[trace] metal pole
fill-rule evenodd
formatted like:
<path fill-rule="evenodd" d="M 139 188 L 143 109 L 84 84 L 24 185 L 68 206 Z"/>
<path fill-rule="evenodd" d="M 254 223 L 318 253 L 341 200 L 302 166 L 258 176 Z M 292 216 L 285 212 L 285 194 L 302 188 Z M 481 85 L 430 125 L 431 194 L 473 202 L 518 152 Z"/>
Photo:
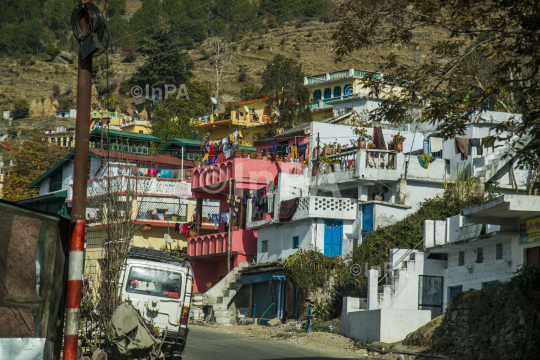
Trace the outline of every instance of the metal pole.
<path fill-rule="evenodd" d="M 232 179 L 229 179 L 229 217 L 228 238 L 228 242 L 227 246 L 228 250 L 227 259 L 227 273 L 230 273 L 230 259 L 231 253 L 232 231 L 231 233 L 232 225 L 231 202 L 231 196 L 232 190 L 231 192 L 232 186 Z"/>
<path fill-rule="evenodd" d="M 184 179 L 184 146 L 182 146 L 182 154 L 181 171 L 181 181 L 185 180 Z"/>
<path fill-rule="evenodd" d="M 73 192 L 72 211 L 72 218 L 75 224 L 71 238 L 68 271 L 66 314 L 66 321 L 63 356 L 64 360 L 77 360 L 78 337 L 83 270 L 84 254 L 84 241 L 86 210 L 87 180 L 89 149 L 89 135 L 91 100 L 92 68 L 92 57 L 83 60 L 79 49 L 78 58 L 77 109 L 76 122 Z M 80 18 L 80 28 L 88 34 L 90 33 L 90 21 L 88 13 Z"/>

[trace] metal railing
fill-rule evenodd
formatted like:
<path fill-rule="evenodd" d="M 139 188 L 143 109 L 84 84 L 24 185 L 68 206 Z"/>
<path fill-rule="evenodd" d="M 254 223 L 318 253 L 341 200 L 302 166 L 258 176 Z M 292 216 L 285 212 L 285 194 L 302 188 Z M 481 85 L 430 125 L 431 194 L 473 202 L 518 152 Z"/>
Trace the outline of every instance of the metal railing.
<path fill-rule="evenodd" d="M 147 220 L 168 221 L 187 222 L 187 204 L 147 201 L 143 201 L 140 202 L 138 210 L 138 220 Z"/>
<path fill-rule="evenodd" d="M 368 149 L 367 152 L 365 167 L 375 169 L 388 169 L 390 170 L 395 169 L 396 163 L 396 152 L 387 150 L 382 150 Z"/>

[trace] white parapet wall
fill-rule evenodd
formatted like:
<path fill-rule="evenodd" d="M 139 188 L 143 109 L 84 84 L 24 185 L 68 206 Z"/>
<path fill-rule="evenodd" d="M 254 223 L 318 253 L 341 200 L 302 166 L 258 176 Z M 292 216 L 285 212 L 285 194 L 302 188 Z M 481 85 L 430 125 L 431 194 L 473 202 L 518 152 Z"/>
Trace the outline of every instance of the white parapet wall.
<path fill-rule="evenodd" d="M 378 309 L 376 310 L 359 310 L 348 313 L 347 330 L 345 336 L 366 343 L 370 343 L 377 341 L 391 343 L 401 341 L 410 333 L 416 330 L 431 320 L 431 311 L 425 310 L 409 310 L 387 309 Z"/>

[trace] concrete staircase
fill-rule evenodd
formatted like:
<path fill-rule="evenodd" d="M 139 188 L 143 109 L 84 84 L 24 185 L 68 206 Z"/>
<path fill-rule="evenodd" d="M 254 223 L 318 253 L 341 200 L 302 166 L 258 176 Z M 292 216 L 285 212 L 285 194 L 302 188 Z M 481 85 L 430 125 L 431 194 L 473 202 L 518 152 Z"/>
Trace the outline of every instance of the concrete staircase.
<path fill-rule="evenodd" d="M 423 274 L 424 269 L 424 253 L 414 249 L 409 255 L 406 249 L 400 249 L 394 252 L 390 260 L 390 264 L 391 274 L 385 278 L 385 282 L 382 286 L 378 286 L 377 299 L 377 309 L 418 309 L 418 276 Z M 405 255 L 405 256 L 399 263 L 398 261 Z"/>
<path fill-rule="evenodd" d="M 482 182 L 486 182 L 496 175 L 498 171 L 502 168 L 515 156 L 515 152 L 505 142 L 497 141 L 496 140 L 495 145 L 504 145 L 495 149 L 494 152 L 489 154 L 485 155 L 486 163 L 485 165 L 475 171 L 474 175 L 479 178 Z M 531 140 L 531 136 L 525 136 L 521 138 L 522 144 L 527 144 Z"/>
<path fill-rule="evenodd" d="M 231 326 L 236 323 L 237 313 L 237 309 L 231 301 L 233 298 L 243 285 L 240 279 L 241 276 L 239 271 L 249 266 L 249 263 L 244 262 L 234 269 L 218 283 L 203 295 L 203 306 L 212 306 L 214 316 L 217 323 L 222 325 Z"/>

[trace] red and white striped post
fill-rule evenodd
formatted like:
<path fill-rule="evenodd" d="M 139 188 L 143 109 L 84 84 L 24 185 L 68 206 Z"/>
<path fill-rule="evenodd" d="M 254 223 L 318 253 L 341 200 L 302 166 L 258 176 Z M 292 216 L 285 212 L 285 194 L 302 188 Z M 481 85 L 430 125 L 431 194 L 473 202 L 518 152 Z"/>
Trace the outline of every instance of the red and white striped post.
<path fill-rule="evenodd" d="M 78 55 L 77 111 L 76 122 L 73 190 L 72 213 L 72 219 L 75 223 L 71 238 L 69 255 L 66 314 L 65 332 L 63 354 L 63 360 L 77 360 L 78 336 L 80 317 L 80 305 L 82 293 L 82 281 L 84 270 L 84 246 L 87 190 L 87 179 L 89 152 L 90 117 L 91 103 L 92 63 L 92 55 L 83 60 L 80 49 Z M 80 29 L 87 34 L 90 34 L 90 15 L 87 11 L 79 20 Z M 83 3 L 92 2 L 91 0 L 82 0 Z"/>
<path fill-rule="evenodd" d="M 84 258 L 84 245 L 85 221 L 75 221 L 74 230 L 71 237 L 68 270 L 68 287 L 66 309 L 66 317 L 63 360 L 77 360 L 79 320 L 80 318 L 80 307 L 82 292 L 82 282 Z"/>

